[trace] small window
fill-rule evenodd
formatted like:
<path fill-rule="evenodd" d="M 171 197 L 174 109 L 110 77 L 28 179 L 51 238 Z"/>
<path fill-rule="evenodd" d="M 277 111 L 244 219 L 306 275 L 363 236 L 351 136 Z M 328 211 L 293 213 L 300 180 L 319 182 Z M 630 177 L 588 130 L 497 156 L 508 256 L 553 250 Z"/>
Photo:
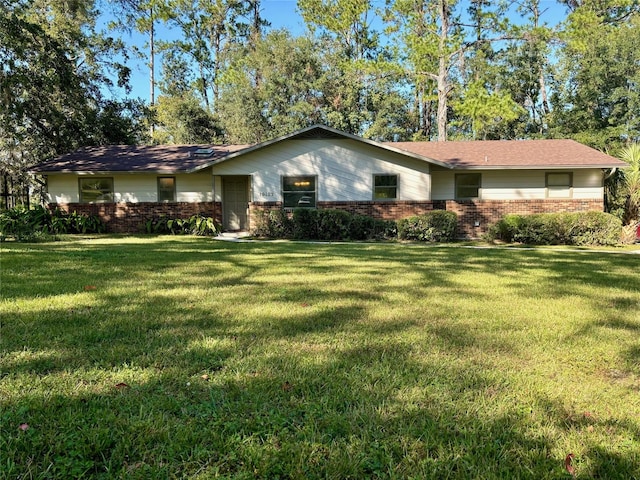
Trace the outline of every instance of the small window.
<path fill-rule="evenodd" d="M 299 207 L 316 208 L 316 176 L 291 176 L 282 178 L 282 191 L 284 208 L 295 208 Z"/>
<path fill-rule="evenodd" d="M 91 177 L 91 178 L 79 178 L 80 203 L 114 202 L 114 195 L 113 178 L 106 177 L 102 178 Z"/>
<path fill-rule="evenodd" d="M 386 200 L 396 199 L 398 196 L 398 175 L 390 175 L 376 174 L 374 177 L 374 189 L 373 196 L 374 200 Z"/>
<path fill-rule="evenodd" d="M 455 198 L 458 200 L 480 198 L 481 178 L 481 174 L 477 173 L 467 173 L 463 174 L 455 174 Z"/>
<path fill-rule="evenodd" d="M 572 198 L 572 173 L 568 172 L 554 172 L 552 173 L 547 173 L 546 176 L 547 198 Z"/>
<path fill-rule="evenodd" d="M 158 177 L 158 202 L 172 202 L 176 201 L 176 186 L 175 177 Z"/>

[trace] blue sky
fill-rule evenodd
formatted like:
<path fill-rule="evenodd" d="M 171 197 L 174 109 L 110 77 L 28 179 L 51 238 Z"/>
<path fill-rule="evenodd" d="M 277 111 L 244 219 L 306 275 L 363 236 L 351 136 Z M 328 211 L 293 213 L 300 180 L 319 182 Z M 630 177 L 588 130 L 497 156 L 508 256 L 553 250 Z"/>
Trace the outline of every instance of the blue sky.
<path fill-rule="evenodd" d="M 286 28 L 296 35 L 304 34 L 305 26 L 297 8 L 297 0 L 262 0 L 262 16 L 270 23 L 272 29 Z M 148 101 L 149 97 L 149 75 L 148 68 L 143 60 L 132 56 L 128 64 L 132 71 L 131 80 L 132 90 L 130 96 L 134 98 L 141 98 Z M 557 0 L 542 0 L 539 7 L 544 13 L 541 19 L 550 25 L 554 25 L 563 19 L 566 13 L 565 7 L 559 5 Z M 123 33 L 123 39 L 129 44 L 144 50 L 147 41 L 147 37 L 137 34 L 130 35 Z M 157 36 L 160 40 L 170 38 L 171 32 L 162 27 Z M 385 5 L 385 0 L 373 0 L 374 8 L 381 8 Z M 156 58 L 156 79 L 160 73 L 160 59 Z M 123 92 L 116 92 L 121 96 L 125 96 Z M 105 15 L 105 21 L 109 21 L 109 17 Z M 156 97 L 158 92 L 156 88 Z"/>

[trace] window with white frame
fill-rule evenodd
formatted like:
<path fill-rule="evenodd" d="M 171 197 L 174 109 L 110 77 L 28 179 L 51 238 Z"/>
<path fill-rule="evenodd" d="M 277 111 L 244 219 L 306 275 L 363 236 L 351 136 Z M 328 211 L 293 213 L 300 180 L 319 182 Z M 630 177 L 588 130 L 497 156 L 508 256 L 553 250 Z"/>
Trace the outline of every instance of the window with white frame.
<path fill-rule="evenodd" d="M 573 189 L 572 180 L 573 180 L 571 172 L 546 172 L 546 194 L 547 198 L 572 198 L 572 187 Z"/>

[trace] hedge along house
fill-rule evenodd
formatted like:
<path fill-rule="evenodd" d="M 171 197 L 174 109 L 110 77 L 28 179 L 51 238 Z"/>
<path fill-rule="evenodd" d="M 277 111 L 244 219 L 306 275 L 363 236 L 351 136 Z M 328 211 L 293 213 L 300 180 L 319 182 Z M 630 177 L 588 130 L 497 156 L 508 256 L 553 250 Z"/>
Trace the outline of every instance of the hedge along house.
<path fill-rule="evenodd" d="M 99 215 L 113 232 L 134 232 L 143 230 L 145 221 L 163 215 L 182 218 L 197 214 L 215 217 L 226 230 L 251 230 L 262 211 L 283 208 L 335 208 L 385 219 L 396 219 L 437 209 L 451 210 L 459 215 L 459 236 L 476 237 L 505 214 L 604 210 L 604 179 L 610 170 L 627 166 L 623 162 L 571 140 L 554 140 L 380 143 L 323 126 L 314 126 L 256 145 L 111 146 L 87 148 L 38 165 L 30 171 L 46 178 L 49 207 Z"/>

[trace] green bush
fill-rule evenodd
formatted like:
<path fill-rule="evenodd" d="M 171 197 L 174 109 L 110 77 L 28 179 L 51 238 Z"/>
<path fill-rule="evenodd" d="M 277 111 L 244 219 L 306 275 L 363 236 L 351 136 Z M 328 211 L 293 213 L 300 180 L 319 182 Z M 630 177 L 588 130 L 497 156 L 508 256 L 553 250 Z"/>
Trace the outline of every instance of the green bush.
<path fill-rule="evenodd" d="M 317 210 L 317 238 L 320 240 L 342 240 L 350 238 L 350 228 L 352 221 L 353 215 L 346 211 L 334 209 L 324 209 L 322 210 Z"/>
<path fill-rule="evenodd" d="M 398 221 L 398 237 L 403 240 L 415 240 L 429 242 L 446 242 L 455 240 L 457 224 L 457 215 L 453 212 L 441 210 L 435 210 L 425 214 L 409 217 Z"/>
<path fill-rule="evenodd" d="M 293 238 L 305 240 L 318 239 L 318 210 L 305 208 L 297 208 L 293 210 L 292 220 L 293 234 Z"/>
<path fill-rule="evenodd" d="M 210 236 L 216 236 L 220 233 L 221 229 L 220 225 L 216 223 L 214 219 L 210 217 L 206 217 L 202 215 L 194 215 L 185 219 L 178 218 L 174 219 L 163 216 L 148 220 L 145 225 L 145 230 L 147 233 L 160 234 L 185 235 Z"/>
<path fill-rule="evenodd" d="M 539 245 L 615 245 L 619 243 L 622 230 L 621 221 L 616 217 L 608 213 L 594 211 L 590 212 L 566 213 L 549 213 L 525 215 L 506 215 L 499 221 L 490 227 L 486 237 L 491 241 L 498 240 Z"/>
<path fill-rule="evenodd" d="M 290 238 L 293 234 L 293 224 L 292 220 L 284 210 L 280 209 L 281 210 L 272 210 L 268 212 L 268 228 L 266 236 L 273 238 Z"/>
<path fill-rule="evenodd" d="M 290 238 L 310 240 L 361 240 L 394 238 L 397 234 L 397 227 L 395 221 L 385 221 L 362 215 L 355 215 L 343 210 L 331 209 L 322 209 L 314 210 L 301 208 L 289 213 L 283 210 L 264 211 L 260 213 L 252 233 L 257 236 L 272 238 Z"/>
<path fill-rule="evenodd" d="M 11 237 L 19 241 L 33 241 L 45 239 L 49 236 L 58 234 L 101 233 L 105 231 L 105 225 L 97 216 L 80 214 L 76 212 L 68 213 L 58 209 L 52 212 L 41 206 L 36 206 L 30 209 L 23 207 L 18 207 L 4 211 L 0 213 L 0 239 Z"/>

